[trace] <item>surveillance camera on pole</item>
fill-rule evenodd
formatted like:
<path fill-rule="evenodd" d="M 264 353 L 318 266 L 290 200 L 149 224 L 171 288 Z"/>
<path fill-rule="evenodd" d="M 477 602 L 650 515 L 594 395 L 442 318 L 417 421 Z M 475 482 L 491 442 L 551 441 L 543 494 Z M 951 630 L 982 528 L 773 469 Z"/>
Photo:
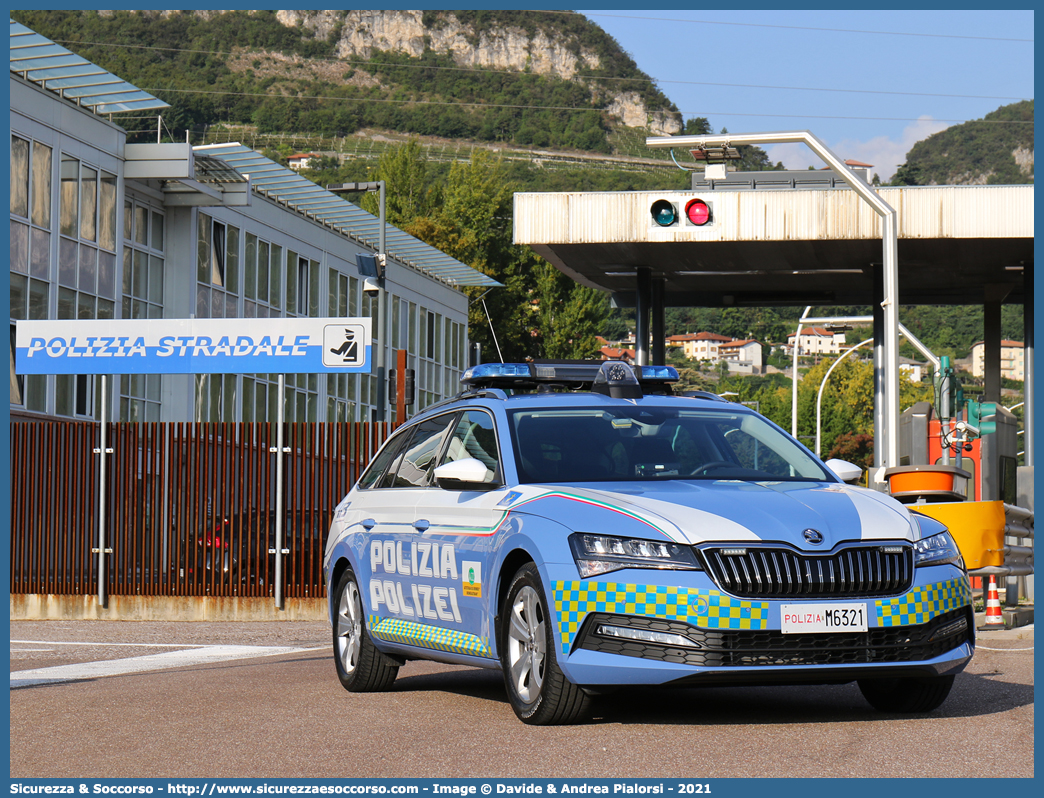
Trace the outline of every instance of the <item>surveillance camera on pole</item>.
<path fill-rule="evenodd" d="M 376 419 L 379 423 L 385 421 L 386 415 L 383 389 L 386 375 L 385 361 L 388 337 L 387 311 L 387 297 L 384 288 L 384 279 L 386 260 L 386 233 L 385 210 L 386 206 L 385 181 L 379 181 L 331 184 L 326 187 L 330 192 L 378 192 L 379 214 L 379 231 L 378 250 L 375 255 L 357 255 L 357 263 L 360 268 L 360 275 L 364 277 L 363 289 L 365 294 L 376 298 L 378 303 L 378 322 L 381 328 L 374 334 L 378 341 L 375 358 L 377 390 Z M 369 275 L 363 269 L 364 259 L 368 259 L 373 264 L 374 272 Z"/>

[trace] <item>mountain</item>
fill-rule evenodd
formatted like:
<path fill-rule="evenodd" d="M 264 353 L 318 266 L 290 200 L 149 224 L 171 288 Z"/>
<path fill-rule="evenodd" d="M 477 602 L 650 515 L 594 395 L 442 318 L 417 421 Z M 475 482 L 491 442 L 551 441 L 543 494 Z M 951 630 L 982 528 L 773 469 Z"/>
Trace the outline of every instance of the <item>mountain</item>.
<path fill-rule="evenodd" d="M 1030 184 L 1034 182 L 1034 100 L 1028 100 L 1002 107 L 982 118 L 951 127 L 915 144 L 908 154 L 906 163 L 900 166 L 891 185 L 955 185 Z"/>
<path fill-rule="evenodd" d="M 344 137 L 366 127 L 415 135 L 607 153 L 611 130 L 640 127 L 657 136 L 682 132 L 682 115 L 610 35 L 575 12 L 507 11 L 294 10 L 198 11 L 16 11 L 12 18 L 172 104 L 162 119 L 169 131 L 189 129 L 197 139 L 206 126 L 221 123 L 253 126 L 261 135 L 306 131 L 316 135 Z"/>

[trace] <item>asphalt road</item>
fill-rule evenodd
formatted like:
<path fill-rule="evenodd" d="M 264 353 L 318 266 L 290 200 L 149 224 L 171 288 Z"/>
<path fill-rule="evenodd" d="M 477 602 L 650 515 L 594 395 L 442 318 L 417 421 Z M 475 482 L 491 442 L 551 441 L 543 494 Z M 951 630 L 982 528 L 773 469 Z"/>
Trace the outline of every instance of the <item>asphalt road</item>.
<path fill-rule="evenodd" d="M 572 727 L 535 728 L 519 723 L 508 706 L 499 672 L 417 662 L 403 666 L 392 691 L 382 694 L 348 694 L 334 675 L 327 624 L 319 622 L 211 623 L 11 621 L 10 776 L 104 778 L 525 777 L 676 777 L 690 779 L 772 777 L 1033 777 L 1033 628 L 980 634 L 977 654 L 942 707 L 930 715 L 903 717 L 877 713 L 866 704 L 855 685 L 752 688 L 630 689 L 600 699 L 590 722 Z"/>

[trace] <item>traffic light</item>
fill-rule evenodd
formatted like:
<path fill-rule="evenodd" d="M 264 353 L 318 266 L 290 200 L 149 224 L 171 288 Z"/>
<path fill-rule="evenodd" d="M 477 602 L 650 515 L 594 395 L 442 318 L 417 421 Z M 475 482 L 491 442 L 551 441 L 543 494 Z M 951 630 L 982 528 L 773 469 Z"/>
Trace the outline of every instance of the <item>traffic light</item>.
<path fill-rule="evenodd" d="M 679 199 L 674 201 L 661 198 L 653 202 L 650 207 L 650 214 L 655 227 L 672 227 L 682 221 L 684 226 L 692 226 L 703 227 L 713 221 L 712 203 L 699 198 Z"/>
<path fill-rule="evenodd" d="M 981 403 L 969 400 L 967 404 L 967 420 L 969 425 L 978 429 L 979 437 L 996 432 L 996 421 L 984 421 L 985 418 L 995 416 L 997 409 L 996 403 L 992 402 L 983 402 Z"/>

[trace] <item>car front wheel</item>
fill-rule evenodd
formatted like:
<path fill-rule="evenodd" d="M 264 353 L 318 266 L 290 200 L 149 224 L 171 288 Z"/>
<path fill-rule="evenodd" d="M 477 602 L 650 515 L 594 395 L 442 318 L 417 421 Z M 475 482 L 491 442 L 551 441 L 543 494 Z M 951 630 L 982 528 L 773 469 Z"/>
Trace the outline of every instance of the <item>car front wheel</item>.
<path fill-rule="evenodd" d="M 397 677 L 398 666 L 390 663 L 374 646 L 367 632 L 362 602 L 354 572 L 349 567 L 340 577 L 336 590 L 336 610 L 333 629 L 333 642 L 335 662 L 338 677 L 343 687 L 352 692 L 372 692 L 386 690 Z"/>
<path fill-rule="evenodd" d="M 951 689 L 954 679 L 953 675 L 947 676 L 895 678 L 875 678 L 858 680 L 859 689 L 868 702 L 876 709 L 883 712 L 906 713 L 920 713 L 929 712 L 940 706 L 947 697 Z"/>
<path fill-rule="evenodd" d="M 501 660 L 508 697 L 517 716 L 525 723 L 535 725 L 569 724 L 579 720 L 588 710 L 590 698 L 582 689 L 568 681 L 558 666 L 553 620 L 547 606 L 541 581 L 536 566 L 530 563 L 520 568 L 512 580 L 502 611 L 505 626 L 502 633 Z"/>

